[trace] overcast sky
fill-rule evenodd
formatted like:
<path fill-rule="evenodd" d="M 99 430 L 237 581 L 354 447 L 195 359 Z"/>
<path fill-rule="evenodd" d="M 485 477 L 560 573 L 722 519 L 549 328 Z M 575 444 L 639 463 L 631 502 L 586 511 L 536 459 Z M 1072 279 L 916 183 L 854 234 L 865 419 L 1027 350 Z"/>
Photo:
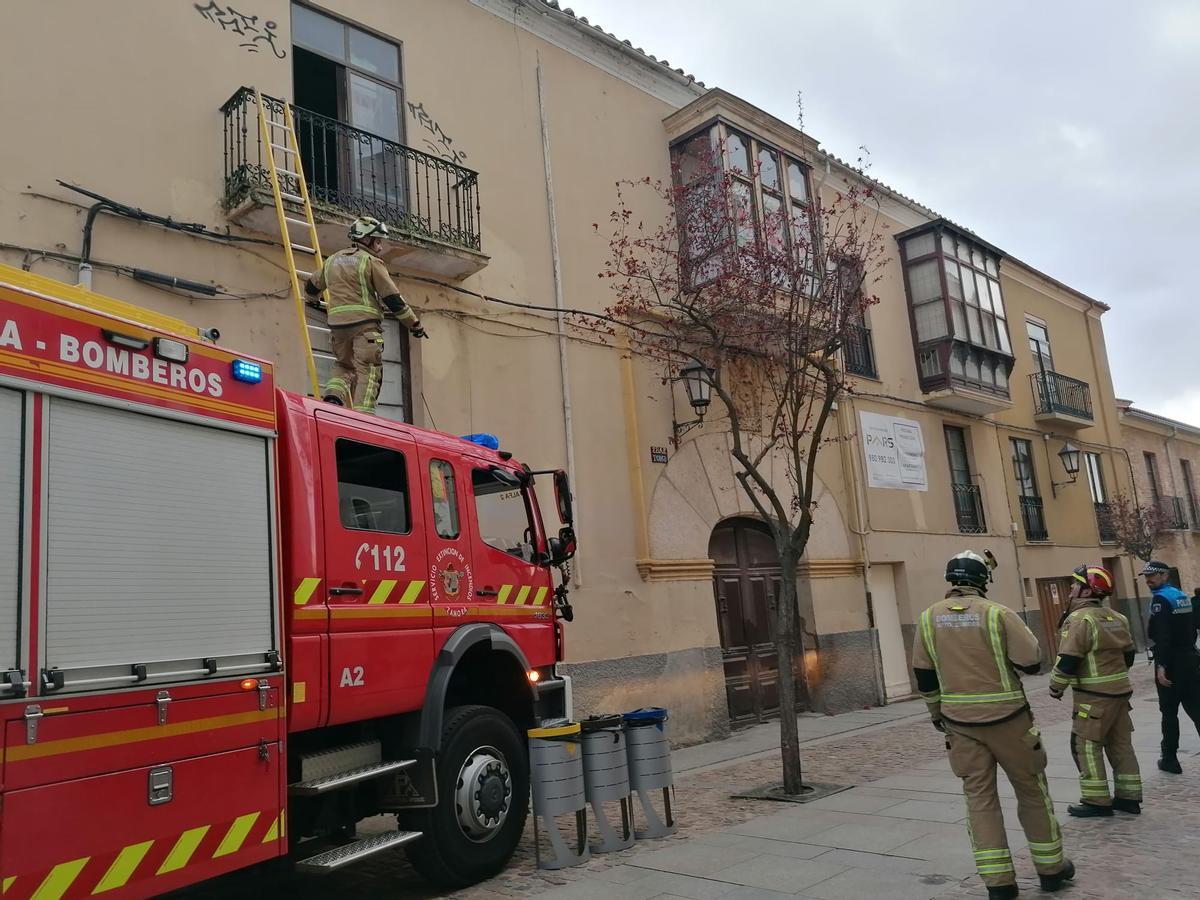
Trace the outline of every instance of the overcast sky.
<path fill-rule="evenodd" d="M 1200 327 L 1200 47 L 1200 2 L 1086 0 L 975 2 L 960 0 L 790 0 L 560 0 L 582 16 L 705 82 L 737 94 L 789 123 L 796 123 L 796 93 L 804 93 L 804 129 L 835 155 L 854 161 L 862 144 L 869 148 L 873 176 L 972 230 L 1001 249 L 1113 308 L 1103 319 L 1117 394 L 1155 412 L 1200 425 L 1200 373 L 1195 354 Z M 1052 333 L 1053 344 L 1083 336 Z"/>

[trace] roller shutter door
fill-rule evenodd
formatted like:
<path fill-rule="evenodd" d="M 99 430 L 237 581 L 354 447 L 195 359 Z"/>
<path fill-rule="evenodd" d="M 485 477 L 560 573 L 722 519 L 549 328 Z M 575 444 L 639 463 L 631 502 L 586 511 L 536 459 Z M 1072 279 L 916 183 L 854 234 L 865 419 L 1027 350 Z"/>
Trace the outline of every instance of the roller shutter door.
<path fill-rule="evenodd" d="M 67 682 L 124 671 L 132 664 L 159 663 L 158 671 L 187 670 L 180 662 L 261 655 L 275 649 L 274 637 L 267 443 L 266 439 L 55 398 L 49 408 L 47 539 L 46 666 L 68 670 Z"/>
<path fill-rule="evenodd" d="M 20 596 L 21 487 L 23 468 L 22 444 L 23 440 L 22 402 L 21 395 L 12 391 L 0 389 L 0 670 L 17 669 L 19 640 L 18 627 Z"/>

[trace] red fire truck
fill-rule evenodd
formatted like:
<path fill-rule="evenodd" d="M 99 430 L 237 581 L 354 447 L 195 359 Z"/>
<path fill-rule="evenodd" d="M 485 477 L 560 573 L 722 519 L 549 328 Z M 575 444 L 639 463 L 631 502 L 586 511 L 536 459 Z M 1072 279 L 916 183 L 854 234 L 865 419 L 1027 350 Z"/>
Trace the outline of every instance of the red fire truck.
<path fill-rule="evenodd" d="M 495 874 L 511 857 L 526 820 L 529 776 L 523 729 L 569 714 L 570 684 L 555 668 L 563 653 L 562 621 L 569 618 L 565 566 L 574 551 L 569 487 L 562 472 L 534 473 L 499 449 L 333 407 L 275 388 L 271 364 L 218 347 L 215 334 L 75 287 L 0 265 L 0 752 L 0 886 L 4 899 L 156 895 L 271 859 L 290 858 L 303 871 L 324 872 L 402 844 L 417 870 L 440 885 L 464 885 Z M 542 523 L 533 482 L 536 474 L 552 475 L 562 529 L 551 536 Z M 381 813 L 395 813 L 398 828 L 354 842 L 355 823 Z"/>

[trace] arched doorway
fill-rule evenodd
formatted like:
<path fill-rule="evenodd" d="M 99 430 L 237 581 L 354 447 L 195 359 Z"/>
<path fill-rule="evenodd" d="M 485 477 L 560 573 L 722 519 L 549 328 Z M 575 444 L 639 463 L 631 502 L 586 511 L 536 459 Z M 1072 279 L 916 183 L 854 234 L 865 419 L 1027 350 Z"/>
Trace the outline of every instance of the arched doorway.
<path fill-rule="evenodd" d="M 781 571 L 774 539 L 765 523 L 750 518 L 734 518 L 719 523 L 710 537 L 709 555 L 715 562 L 713 581 L 730 719 L 733 725 L 753 724 L 779 714 L 777 654 L 774 643 L 774 612 L 781 585 Z"/>

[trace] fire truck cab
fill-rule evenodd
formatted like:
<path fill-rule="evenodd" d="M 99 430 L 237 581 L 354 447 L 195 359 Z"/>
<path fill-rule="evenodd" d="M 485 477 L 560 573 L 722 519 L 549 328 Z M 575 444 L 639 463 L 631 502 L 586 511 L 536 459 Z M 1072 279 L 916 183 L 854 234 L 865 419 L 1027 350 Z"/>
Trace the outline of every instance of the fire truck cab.
<path fill-rule="evenodd" d="M 499 872 L 515 849 L 525 823 L 530 782 L 523 730 L 570 714 L 570 684 L 554 667 L 562 659 L 566 590 L 551 577 L 574 553 L 570 491 L 562 472 L 534 473 L 494 446 L 365 416 L 276 389 L 271 364 L 220 348 L 189 326 L 77 288 L 0 265 L 0 880 L 4 898 L 148 897 L 268 860 L 289 856 L 303 872 L 326 872 L 402 844 L 418 872 L 441 885 L 466 885 Z M 562 530 L 552 536 L 544 526 L 533 481 L 541 473 L 552 477 Z M 353 841 L 356 823 L 381 813 L 396 814 L 397 829 Z"/>

